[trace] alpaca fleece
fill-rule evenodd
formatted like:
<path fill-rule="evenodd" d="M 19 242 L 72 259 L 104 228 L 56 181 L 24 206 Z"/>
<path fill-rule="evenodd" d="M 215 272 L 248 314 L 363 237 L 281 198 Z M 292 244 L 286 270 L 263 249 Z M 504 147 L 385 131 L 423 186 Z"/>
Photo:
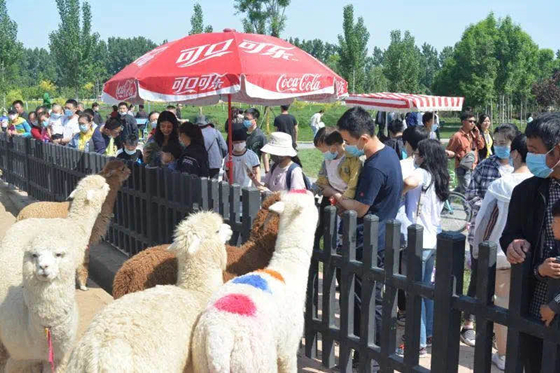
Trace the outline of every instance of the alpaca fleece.
<path fill-rule="evenodd" d="M 231 280 L 219 289 L 211 298 L 206 308 L 200 316 L 193 336 L 192 353 L 195 372 L 227 373 L 232 372 L 297 372 L 297 352 L 302 335 L 304 322 L 303 313 L 307 280 L 318 216 L 318 212 L 312 194 L 299 192 L 284 194 L 279 202 L 269 207 L 269 210 L 278 212 L 280 216 L 278 236 L 274 253 L 266 269 L 249 273 Z"/>
<path fill-rule="evenodd" d="M 179 272 L 177 286 L 171 285 L 160 286 L 127 295 L 117 300 L 96 315 L 92 323 L 70 356 L 66 370 L 68 372 L 92 373 L 105 372 L 127 372 L 144 373 L 159 372 L 182 373 L 189 363 L 191 334 L 196 320 L 212 293 L 223 284 L 222 273 L 226 264 L 225 242 L 231 237 L 231 227 L 224 225 L 221 216 L 212 212 L 205 212 L 192 215 L 179 225 L 176 231 L 174 242 L 170 248 L 178 256 Z"/>
<path fill-rule="evenodd" d="M 17 372 L 48 367 L 47 345 L 44 327 L 50 328 L 53 338 L 53 346 L 57 365 L 74 343 L 78 322 L 77 306 L 75 300 L 75 273 L 88 243 L 93 225 L 109 191 L 109 187 L 102 176 L 94 175 L 82 179 L 73 193 L 74 201 L 66 219 L 28 219 L 17 222 L 8 230 L 0 245 L 0 266 L 2 273 L 0 280 L 0 340 L 9 355 L 6 367 L 6 372 Z"/>
<path fill-rule="evenodd" d="M 112 218 L 114 206 L 118 193 L 121 188 L 123 183 L 127 180 L 131 172 L 122 160 L 110 160 L 98 175 L 105 178 L 110 190 L 94 225 L 91 234 L 87 250 L 85 252 L 83 262 L 79 267 L 76 274 L 77 285 L 83 290 L 87 290 L 86 284 L 89 272 L 89 247 L 98 244 L 105 236 L 107 232 L 108 226 Z M 17 217 L 16 221 L 32 218 L 67 218 L 71 203 L 67 201 L 65 202 L 38 202 L 30 204 L 20 211 Z"/>
<path fill-rule="evenodd" d="M 227 266 L 224 272 L 224 282 L 232 278 L 267 266 L 272 256 L 278 230 L 279 215 L 272 213 L 267 208 L 280 200 L 280 194 L 276 193 L 266 198 L 255 218 L 249 239 L 245 244 L 240 247 L 226 245 L 227 257 Z M 173 253 L 166 250 L 169 245 L 161 245 L 144 250 L 126 261 L 116 274 L 114 279 L 112 291 L 115 300 L 127 294 L 160 285 L 175 284 L 177 280 L 177 259 Z"/>

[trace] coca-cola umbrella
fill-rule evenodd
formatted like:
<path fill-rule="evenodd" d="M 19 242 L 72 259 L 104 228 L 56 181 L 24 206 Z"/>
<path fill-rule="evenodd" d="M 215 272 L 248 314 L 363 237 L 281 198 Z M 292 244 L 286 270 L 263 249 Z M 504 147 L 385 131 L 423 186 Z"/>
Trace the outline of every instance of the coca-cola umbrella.
<path fill-rule="evenodd" d="M 147 53 L 129 65 L 104 84 L 102 101 L 112 104 L 122 101 L 139 103 L 145 100 L 159 102 L 179 102 L 194 105 L 211 105 L 227 98 L 229 108 L 232 101 L 243 103 L 267 105 L 289 104 L 295 99 L 316 102 L 333 102 L 347 95 L 347 82 L 321 62 L 305 52 L 283 40 L 268 35 L 238 33 L 234 30 L 225 30 L 221 33 L 209 33 L 193 35 L 167 43 Z M 231 154 L 232 150 L 231 135 L 232 126 L 229 124 L 229 179 L 232 180 Z"/>

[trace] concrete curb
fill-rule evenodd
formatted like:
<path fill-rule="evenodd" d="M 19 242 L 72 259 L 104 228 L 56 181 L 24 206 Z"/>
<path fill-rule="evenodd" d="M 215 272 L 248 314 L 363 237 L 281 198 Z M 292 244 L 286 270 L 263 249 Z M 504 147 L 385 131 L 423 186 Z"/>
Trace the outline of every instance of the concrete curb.
<path fill-rule="evenodd" d="M 102 242 L 90 249 L 89 277 L 109 294 L 112 294 L 112 285 L 115 274 L 122 265 L 128 258 L 125 254 L 106 242 Z M 14 206 L 18 212 L 28 205 L 37 201 L 23 192 L 11 185 L 2 181 L 5 187 L 6 195 Z"/>

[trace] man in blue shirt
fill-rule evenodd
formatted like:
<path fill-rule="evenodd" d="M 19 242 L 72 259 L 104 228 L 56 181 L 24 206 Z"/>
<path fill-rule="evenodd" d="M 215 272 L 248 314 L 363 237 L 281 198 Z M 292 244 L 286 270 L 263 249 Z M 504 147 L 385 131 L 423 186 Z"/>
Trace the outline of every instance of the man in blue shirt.
<path fill-rule="evenodd" d="M 369 113 L 359 106 L 346 111 L 336 124 L 345 142 L 345 151 L 353 156 L 365 155 L 366 159 L 360 174 L 354 199 L 346 199 L 339 193 L 334 196 L 338 203 L 339 208 L 356 211 L 358 218 L 356 245 L 356 259 L 361 261 L 363 254 L 363 217 L 368 214 L 376 215 L 379 219 L 378 252 L 377 266 L 384 267 L 385 233 L 386 222 L 391 219 L 395 219 L 398 209 L 403 187 L 403 182 L 400 163 L 396 152 L 383 144 L 375 134 L 375 124 Z M 355 303 L 354 334 L 359 335 L 360 324 L 361 292 L 361 279 L 356 275 L 355 288 Z M 379 335 L 381 322 L 382 284 L 376 283 L 376 335 Z"/>

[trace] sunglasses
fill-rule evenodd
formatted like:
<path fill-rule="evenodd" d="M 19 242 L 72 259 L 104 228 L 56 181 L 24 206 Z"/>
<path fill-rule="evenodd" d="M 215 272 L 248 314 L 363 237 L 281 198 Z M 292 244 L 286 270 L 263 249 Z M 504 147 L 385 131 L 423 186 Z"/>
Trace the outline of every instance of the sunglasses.
<path fill-rule="evenodd" d="M 468 120 L 469 123 L 476 123 L 476 120 Z"/>

